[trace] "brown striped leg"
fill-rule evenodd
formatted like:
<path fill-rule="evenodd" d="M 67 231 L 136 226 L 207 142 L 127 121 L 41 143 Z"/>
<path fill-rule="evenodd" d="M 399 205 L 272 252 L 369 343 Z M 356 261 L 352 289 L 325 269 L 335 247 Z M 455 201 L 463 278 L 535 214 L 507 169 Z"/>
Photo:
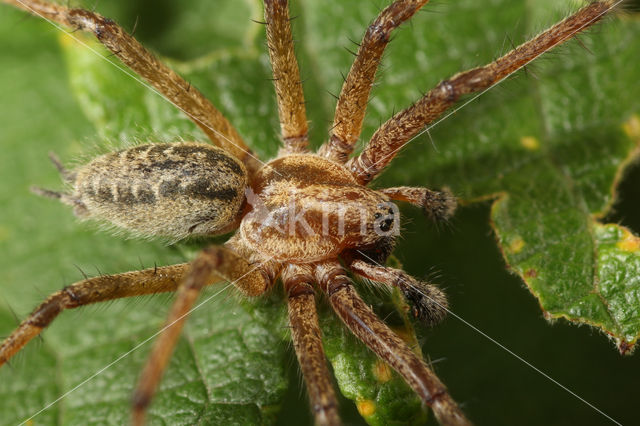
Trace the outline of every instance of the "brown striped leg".
<path fill-rule="evenodd" d="M 289 319 L 294 347 L 305 382 L 314 416 L 316 426 L 333 426 L 341 424 L 338 411 L 338 405 L 322 344 L 322 336 L 318 321 L 315 303 L 314 290 L 311 284 L 314 280 L 312 268 L 299 265 L 289 265 L 283 272 L 282 277 L 288 299 L 288 305 Z"/>
<path fill-rule="evenodd" d="M 397 187 L 380 189 L 379 191 L 394 200 L 408 202 L 418 207 L 422 208 L 424 214 L 435 222 L 439 222 L 446 221 L 452 217 L 456 209 L 457 205 L 456 199 L 450 191 L 446 188 L 442 191 L 434 191 L 427 188 L 402 186 L 404 187 Z"/>
<path fill-rule="evenodd" d="M 381 12 L 376 19 L 368 28 L 359 47 L 355 60 L 343 84 L 337 104 L 332 128 L 329 141 L 322 146 L 319 153 L 331 159 L 342 163 L 346 162 L 353 149 L 360 135 L 371 88 L 383 53 L 390 40 L 391 32 L 416 13 L 429 0 L 397 0 Z"/>
<path fill-rule="evenodd" d="M 244 163 L 251 174 L 260 164 L 235 129 L 221 113 L 201 93 L 150 53 L 137 41 L 113 21 L 96 13 L 81 9 L 71 9 L 61 5 L 41 0 L 0 0 L 4 2 L 43 18 L 71 28 L 94 33 L 98 40 L 127 66 L 138 74 L 166 98 L 180 109 L 203 130 L 213 143 L 226 150 Z"/>
<path fill-rule="evenodd" d="M 188 270 L 189 264 L 180 264 L 167 266 L 113 275 L 109 275 L 86 279 L 71 285 L 51 295 L 41 304 L 4 340 L 0 346 L 0 366 L 6 362 L 35 336 L 36 336 L 46 327 L 64 310 L 105 301 L 128 297 L 165 292 L 175 291 Z"/>
<path fill-rule="evenodd" d="M 147 409 L 161 379 L 188 315 L 202 288 L 214 279 L 222 278 L 231 282 L 243 293 L 248 296 L 258 296 L 268 289 L 272 283 L 264 272 L 260 269 L 260 265 L 252 265 L 229 249 L 217 246 L 213 246 L 203 250 L 195 260 L 191 263 L 191 267 L 179 287 L 168 317 L 160 335 L 154 344 L 133 397 L 132 425 L 144 425 Z"/>
<path fill-rule="evenodd" d="M 348 162 L 348 166 L 360 184 L 366 184 L 373 180 L 393 159 L 399 150 L 428 124 L 434 121 L 463 95 L 479 92 L 492 86 L 554 47 L 568 40 L 583 30 L 601 20 L 613 7 L 615 0 L 593 2 L 584 7 L 571 16 L 506 54 L 490 64 L 460 73 L 440 83 L 412 106 L 397 114 L 382 125 L 375 133 L 361 154 Z"/>
<path fill-rule="evenodd" d="M 409 347 L 405 342 L 401 339 L 379 319 L 367 304 L 361 299 L 352 286 L 342 267 L 337 263 L 327 263 L 316 266 L 316 279 L 329 298 L 330 303 L 336 313 L 349 329 L 365 344 L 383 360 L 399 373 L 424 402 L 431 407 L 441 425 L 471 425 L 449 394 L 446 388 L 431 369 Z"/>
<path fill-rule="evenodd" d="M 264 6 L 268 48 L 273 72 L 273 79 L 276 92 L 282 137 L 284 145 L 283 154 L 308 152 L 308 127 L 302 85 L 297 61 L 295 55 L 287 0 L 264 0 Z"/>
<path fill-rule="evenodd" d="M 426 325 L 431 326 L 436 324 L 442 321 L 446 315 L 448 306 L 447 300 L 445 294 L 438 288 L 428 283 L 420 282 L 402 270 L 393 268 L 376 265 L 367 262 L 368 258 L 364 260 L 355 260 L 349 264 L 349 269 L 361 276 L 371 280 L 399 288 L 411 305 L 411 313 L 418 319 L 422 320 Z"/>

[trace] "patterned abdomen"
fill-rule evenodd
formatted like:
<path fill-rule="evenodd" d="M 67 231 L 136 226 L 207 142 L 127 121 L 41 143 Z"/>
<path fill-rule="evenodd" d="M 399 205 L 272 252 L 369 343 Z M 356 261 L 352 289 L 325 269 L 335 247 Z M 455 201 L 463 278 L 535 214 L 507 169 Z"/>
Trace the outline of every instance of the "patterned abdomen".
<path fill-rule="evenodd" d="M 145 236 L 163 236 L 178 240 L 192 234 L 216 234 L 225 231 L 236 219 L 243 203 L 245 188 L 247 184 L 247 173 L 242 163 L 221 149 L 210 145 L 194 143 L 175 143 L 171 144 L 149 144 L 103 155 L 76 170 L 73 198 L 77 216 L 102 220 Z"/>

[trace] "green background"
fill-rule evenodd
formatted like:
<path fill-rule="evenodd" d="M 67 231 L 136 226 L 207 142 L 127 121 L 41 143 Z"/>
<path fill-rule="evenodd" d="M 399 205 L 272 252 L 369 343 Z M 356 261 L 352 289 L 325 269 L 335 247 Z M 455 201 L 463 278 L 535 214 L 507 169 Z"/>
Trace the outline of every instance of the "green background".
<path fill-rule="evenodd" d="M 80 161 L 111 146 L 121 146 L 155 132 L 154 140 L 200 137 L 185 120 L 139 86 L 122 87 L 89 56 L 74 50 L 61 50 L 56 28 L 3 7 L 0 17 L 0 152 L 0 221 L 0 333 L 8 333 L 15 325 L 12 310 L 21 319 L 48 293 L 82 277 L 77 267 L 90 275 L 182 261 L 192 254 L 195 244 L 170 249 L 157 242 L 122 240 L 89 225 L 78 225 L 66 207 L 32 196 L 27 189 L 32 183 L 58 189 L 59 180 L 45 155 L 53 149 L 66 161 Z M 640 375 L 638 356 L 622 357 L 604 334 L 588 326 L 577 327 L 560 320 L 550 325 L 543 317 L 538 303 L 518 277 L 507 272 L 490 225 L 490 201 L 463 207 L 448 227 L 434 228 L 415 209 L 403 208 L 405 229 L 396 255 L 410 274 L 437 282 L 446 289 L 453 312 L 625 425 L 635 420 L 636 386 Z M 138 17 L 136 36 L 161 55 L 172 58 L 175 67 L 189 74 L 251 141 L 264 159 L 276 152 L 277 120 L 260 27 L 246 18 L 261 19 L 256 2 L 102 2 L 97 9 L 130 29 Z M 247 401 L 245 423 L 261 418 L 253 402 L 268 404 L 284 392 L 283 378 L 289 373 L 281 424 L 310 418 L 291 348 L 279 342 L 284 332 L 269 325 L 283 320 L 278 298 L 259 307 L 248 306 L 227 292 L 188 325 L 191 339 L 183 342 L 166 382 L 181 384 L 157 400 L 155 416 L 169 423 L 183 421 L 203 403 L 205 387 L 224 382 L 225 356 L 221 348 L 242 337 L 247 357 L 265 368 L 255 382 L 253 399 Z M 517 43 L 554 21 L 527 10 L 523 2 L 500 2 L 480 7 L 470 1 L 450 2 L 435 1 L 397 34 L 385 61 L 376 98 L 372 101 L 364 137 L 382 120 L 452 72 L 486 62 L 504 50 L 506 33 Z M 456 399 L 476 424 L 607 424 L 606 419 L 452 315 L 434 330 L 418 330 L 424 350 Z M 151 334 L 161 322 L 171 298 L 160 297 L 113 303 L 64 314 L 44 336 L 44 342 L 31 344 L 0 376 L 0 386 L 5 412 L 0 422 L 23 418 L 58 395 L 59 387 L 69 387 Z M 328 126 L 336 92 L 351 59 L 343 47 L 358 39 L 381 4 L 330 2 L 331 10 L 310 1 L 299 1 L 294 9 L 297 44 L 315 143 L 321 142 Z M 491 101 L 481 98 L 432 134 L 440 152 L 433 151 L 428 137 L 420 137 L 381 180 L 386 185 L 454 182 L 471 199 L 476 193 L 457 183 L 461 178 L 427 171 L 422 160 L 428 156 L 448 162 L 447 135 L 476 130 L 468 122 L 495 123 L 493 127 L 525 127 L 514 107 L 514 119 L 507 124 L 499 107 L 517 105 L 531 79 L 554 79 L 544 67 L 571 62 L 576 55 L 591 55 L 576 45 L 544 58 L 541 66 L 496 89 Z M 35 420 L 43 424 L 118 421 L 109 410 L 123 404 L 146 353 L 143 349 L 112 373 L 102 375 Z M 620 189 L 621 200 L 607 220 L 640 232 L 639 169 L 630 170 Z M 241 337 L 217 332 L 215 321 L 227 309 L 234 320 L 256 323 Z M 594 58 L 611 58 L 608 72 L 638 86 L 633 73 L 619 67 L 621 48 L 594 52 Z M 615 20 L 599 27 L 589 36 L 598 39 L 624 27 Z M 206 366 L 189 363 L 190 345 L 200 345 L 194 352 L 212 354 Z M 217 406 L 200 417 L 201 422 L 222 422 L 227 412 Z M 558 92 L 563 106 L 578 103 L 588 92 Z M 632 85 L 626 94 L 610 93 L 610 102 L 632 109 L 638 104 L 620 102 L 638 90 Z M 582 72 L 607 83 L 602 73 L 578 68 L 557 77 L 558 83 Z M 353 406 L 342 404 L 348 422 L 359 422 Z M 222 392 L 240 392 L 231 382 Z M 567 2 L 563 10 L 574 10 L 576 2 Z M 490 177 L 501 170 L 485 170 Z M 581 153 L 569 151 L 578 161 Z M 436 68 L 442 75 L 427 73 Z"/>

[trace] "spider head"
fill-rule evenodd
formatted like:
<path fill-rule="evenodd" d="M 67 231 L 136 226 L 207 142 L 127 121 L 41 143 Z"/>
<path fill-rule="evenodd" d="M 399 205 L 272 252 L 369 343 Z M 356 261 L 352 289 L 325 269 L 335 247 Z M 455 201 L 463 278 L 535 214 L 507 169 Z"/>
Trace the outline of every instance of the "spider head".
<path fill-rule="evenodd" d="M 396 238 L 400 233 L 400 215 L 398 207 L 384 196 L 381 198 L 375 198 L 367 204 L 364 203 L 359 205 L 359 224 L 357 236 L 351 243 L 349 248 L 344 254 L 346 257 L 359 258 L 368 262 L 372 262 L 384 263 L 393 250 Z"/>
<path fill-rule="evenodd" d="M 391 232 L 395 232 L 399 225 L 397 222 L 400 216 L 396 214 L 398 209 L 396 205 L 390 202 L 384 202 L 376 205 L 376 210 L 373 216 L 373 225 L 374 231 L 382 235 Z"/>

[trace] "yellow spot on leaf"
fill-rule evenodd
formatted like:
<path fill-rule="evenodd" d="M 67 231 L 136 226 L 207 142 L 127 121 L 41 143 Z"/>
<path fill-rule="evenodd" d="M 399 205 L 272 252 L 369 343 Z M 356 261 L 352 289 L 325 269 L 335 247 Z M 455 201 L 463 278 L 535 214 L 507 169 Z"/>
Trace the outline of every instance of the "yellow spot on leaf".
<path fill-rule="evenodd" d="M 371 400 L 365 399 L 366 400 L 361 400 L 357 402 L 357 409 L 360 414 L 361 415 L 366 418 L 367 417 L 371 416 L 375 413 L 376 409 L 376 407 L 375 402 Z"/>
<path fill-rule="evenodd" d="M 525 245 L 525 244 L 524 240 L 520 237 L 515 237 L 517 238 L 513 239 L 509 245 L 509 249 L 512 253 L 516 254 L 520 252 L 521 252 Z"/>
<path fill-rule="evenodd" d="M 380 360 L 377 360 L 374 366 L 374 370 L 373 372 L 375 377 L 377 381 L 381 383 L 385 383 L 389 381 L 392 377 L 391 369 L 386 363 Z"/>
<path fill-rule="evenodd" d="M 3 241 L 8 239 L 10 233 L 9 232 L 8 228 L 4 227 L 5 226 L 0 226 L 0 241 Z"/>
<path fill-rule="evenodd" d="M 58 40 L 60 44 L 63 48 L 66 48 L 74 46 L 78 47 L 79 46 L 86 48 L 88 47 L 93 49 L 94 47 L 99 45 L 99 41 L 98 43 L 93 36 L 79 31 L 76 31 L 71 33 L 60 32 L 58 36 Z"/>
<path fill-rule="evenodd" d="M 521 138 L 520 142 L 523 147 L 531 151 L 536 151 L 540 149 L 540 142 L 537 138 L 530 136 L 525 136 Z"/>
<path fill-rule="evenodd" d="M 617 248 L 623 251 L 630 252 L 635 252 L 640 250 L 640 239 L 629 232 L 625 230 L 624 233 L 624 238 L 616 244 Z"/>
<path fill-rule="evenodd" d="M 623 125 L 623 129 L 626 134 L 633 140 L 640 142 L 640 116 L 633 114 L 630 119 L 626 121 Z"/>
<path fill-rule="evenodd" d="M 64 47 L 67 47 L 72 45 L 76 42 L 75 41 L 70 35 L 65 32 L 60 32 L 59 36 L 59 40 L 60 44 Z"/>

